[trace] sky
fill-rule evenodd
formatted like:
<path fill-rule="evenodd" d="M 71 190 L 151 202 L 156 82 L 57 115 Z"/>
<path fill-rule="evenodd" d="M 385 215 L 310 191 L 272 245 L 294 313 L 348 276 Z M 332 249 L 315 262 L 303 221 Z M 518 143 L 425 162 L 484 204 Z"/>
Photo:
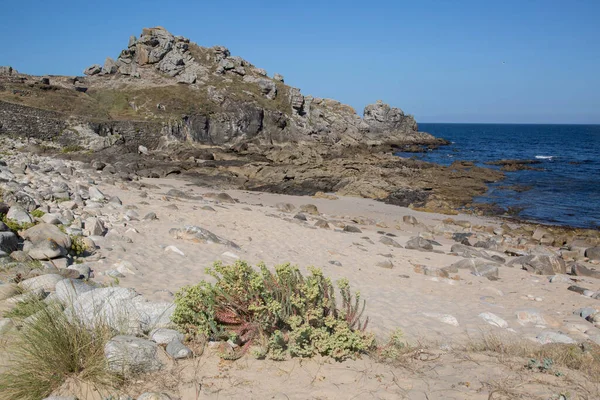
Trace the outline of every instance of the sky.
<path fill-rule="evenodd" d="M 0 35 L 3 39 L 0 55 L 0 65 L 9 65 L 27 74 L 81 75 L 84 68 L 95 63 L 102 64 L 106 56 L 116 57 L 127 46 L 129 35 L 139 36 L 143 27 L 163 26 L 174 34 L 185 36 L 202 46 L 223 45 L 258 67 L 284 75 L 287 84 L 301 88 L 303 94 L 336 99 L 353 106 L 361 116 L 364 106 L 380 99 L 415 116 L 418 122 L 569 123 L 600 123 L 600 0 L 502 0 L 340 1 L 336 0 L 272 1 L 231 0 L 223 1 L 125 1 L 105 0 L 94 2 L 63 0 L 0 0 Z"/>

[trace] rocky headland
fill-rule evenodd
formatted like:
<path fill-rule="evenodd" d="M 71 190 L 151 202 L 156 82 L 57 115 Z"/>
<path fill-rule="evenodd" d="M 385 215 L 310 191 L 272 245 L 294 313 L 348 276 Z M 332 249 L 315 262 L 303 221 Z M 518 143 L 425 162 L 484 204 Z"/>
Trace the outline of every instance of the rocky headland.
<path fill-rule="evenodd" d="M 229 50 L 221 46 L 205 48 L 160 28 L 148 28 L 138 37 L 131 37 L 127 46 L 116 59 L 107 58 L 103 65 L 93 65 L 85 70 L 86 77 L 45 76 L 41 77 L 28 76 L 6 67 L 0 71 L 0 134 L 37 139 L 42 151 L 54 151 L 61 156 L 107 164 L 121 173 L 133 173 L 143 176 L 190 175 L 201 181 L 228 182 L 232 187 L 286 193 L 313 194 L 319 191 L 334 191 L 340 194 L 373 198 L 400 205 L 447 211 L 457 207 L 471 206 L 471 198 L 486 192 L 486 183 L 502 180 L 503 173 L 459 162 L 449 168 L 393 156 L 397 148 L 413 149 L 443 145 L 446 141 L 418 130 L 418 125 L 412 116 L 379 101 L 366 107 L 362 118 L 350 107 L 334 100 L 305 96 L 298 89 L 285 84 L 283 76 L 277 73 L 270 77 L 266 71 L 239 57 L 231 56 Z"/>

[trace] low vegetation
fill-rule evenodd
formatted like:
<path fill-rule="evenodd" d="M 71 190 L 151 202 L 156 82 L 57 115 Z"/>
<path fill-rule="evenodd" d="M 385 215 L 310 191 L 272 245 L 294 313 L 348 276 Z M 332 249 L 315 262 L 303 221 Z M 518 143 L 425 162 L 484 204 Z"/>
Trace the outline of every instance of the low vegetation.
<path fill-rule="evenodd" d="M 364 331 L 369 320 L 361 320 L 366 303 L 360 299 L 360 293 L 352 294 L 347 280 L 340 280 L 337 284 L 341 297 L 341 304 L 336 304 L 335 285 L 318 269 L 312 268 L 308 276 L 303 276 L 297 268 L 287 264 L 277 266 L 274 274 L 263 264 L 259 265 L 258 271 L 241 260 L 232 265 L 215 264 L 206 271 L 217 280 L 214 284 L 204 281 L 196 285 L 183 288 L 175 297 L 176 308 L 172 320 L 187 332 L 225 341 L 239 349 L 223 353 L 224 358 L 239 358 L 251 347 L 253 356 L 280 360 L 290 357 L 309 357 L 319 354 L 341 360 L 354 357 L 373 348 L 374 336 Z"/>
<path fill-rule="evenodd" d="M 2 214 L 1 217 L 2 222 L 12 231 L 16 232 L 20 231 L 25 230 L 32 227 L 36 224 L 35 222 L 29 223 L 20 223 L 17 221 L 7 218 L 6 215 Z"/>
<path fill-rule="evenodd" d="M 67 318 L 60 306 L 53 304 L 37 308 L 32 301 L 28 306 L 38 310 L 23 322 L 23 326 L 8 350 L 8 369 L 0 374 L 0 400 L 38 400 L 49 395 L 70 378 L 83 381 L 92 386 L 98 388 L 114 386 L 119 380 L 107 371 L 103 347 L 113 334 L 107 326 L 99 324 L 91 330 L 84 326 L 80 320 Z"/>

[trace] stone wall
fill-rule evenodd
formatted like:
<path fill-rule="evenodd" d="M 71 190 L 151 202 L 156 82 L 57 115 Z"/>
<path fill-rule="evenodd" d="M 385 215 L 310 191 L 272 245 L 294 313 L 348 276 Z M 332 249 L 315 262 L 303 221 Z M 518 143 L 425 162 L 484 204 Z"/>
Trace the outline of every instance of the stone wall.
<path fill-rule="evenodd" d="M 68 126 L 66 117 L 62 114 L 56 112 L 33 108 L 11 103 L 0 101 L 0 134 L 13 136 L 38 138 L 46 140 L 52 139 L 60 135 Z"/>

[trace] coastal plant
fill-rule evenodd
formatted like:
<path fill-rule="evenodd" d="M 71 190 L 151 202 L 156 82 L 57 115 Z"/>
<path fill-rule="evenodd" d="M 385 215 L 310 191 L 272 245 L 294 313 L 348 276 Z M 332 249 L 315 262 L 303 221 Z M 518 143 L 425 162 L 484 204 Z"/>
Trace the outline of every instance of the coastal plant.
<path fill-rule="evenodd" d="M 45 214 L 46 213 L 42 210 L 40 209 L 36 209 L 32 211 L 31 214 L 34 218 L 40 218 L 44 216 Z"/>
<path fill-rule="evenodd" d="M 39 299 L 36 295 L 31 294 L 15 304 L 14 308 L 13 308 L 2 315 L 6 318 L 9 318 L 21 321 L 37 313 L 45 308 L 47 304 Z"/>
<path fill-rule="evenodd" d="M 23 326 L 7 346 L 7 369 L 0 373 L 0 400 L 37 400 L 48 396 L 68 379 L 77 379 L 97 389 L 113 387 L 119 379 L 108 371 L 104 354 L 104 346 L 113 334 L 110 328 L 105 324 L 99 323 L 90 330 L 78 318 L 68 318 L 58 304 L 52 303 L 41 308 L 23 322 Z"/>
<path fill-rule="evenodd" d="M 84 240 L 84 237 L 80 235 L 70 235 L 71 245 L 69 251 L 72 255 L 76 256 L 80 256 L 84 254 L 88 250 L 88 246 L 86 244 Z"/>
<path fill-rule="evenodd" d="M 232 265 L 224 265 L 218 262 L 206 271 L 217 283 L 203 281 L 196 285 L 182 288 L 175 296 L 176 308 L 173 315 L 173 322 L 189 333 L 203 335 L 213 340 L 228 341 L 240 347 L 234 357 L 242 356 L 249 347 L 253 345 L 253 354 L 260 358 L 266 357 L 277 360 L 293 357 L 311 357 L 318 354 L 341 360 L 354 357 L 371 349 L 374 344 L 373 336 L 365 331 L 368 321 L 362 318 L 365 302 L 358 293 L 352 294 L 348 281 L 342 278 L 337 284 L 342 303 L 336 304 L 336 288 L 330 279 L 325 277 L 320 269 L 310 268 L 308 276 L 303 276 L 297 267 L 286 264 L 276 266 L 274 274 L 262 263 L 255 269 L 241 260 Z"/>
<path fill-rule="evenodd" d="M 1 218 L 2 222 L 12 231 L 16 232 L 25 230 L 30 228 L 36 225 L 35 221 L 31 223 L 26 222 L 24 223 L 20 223 L 17 221 L 10 219 L 4 214 L 3 214 Z"/>

